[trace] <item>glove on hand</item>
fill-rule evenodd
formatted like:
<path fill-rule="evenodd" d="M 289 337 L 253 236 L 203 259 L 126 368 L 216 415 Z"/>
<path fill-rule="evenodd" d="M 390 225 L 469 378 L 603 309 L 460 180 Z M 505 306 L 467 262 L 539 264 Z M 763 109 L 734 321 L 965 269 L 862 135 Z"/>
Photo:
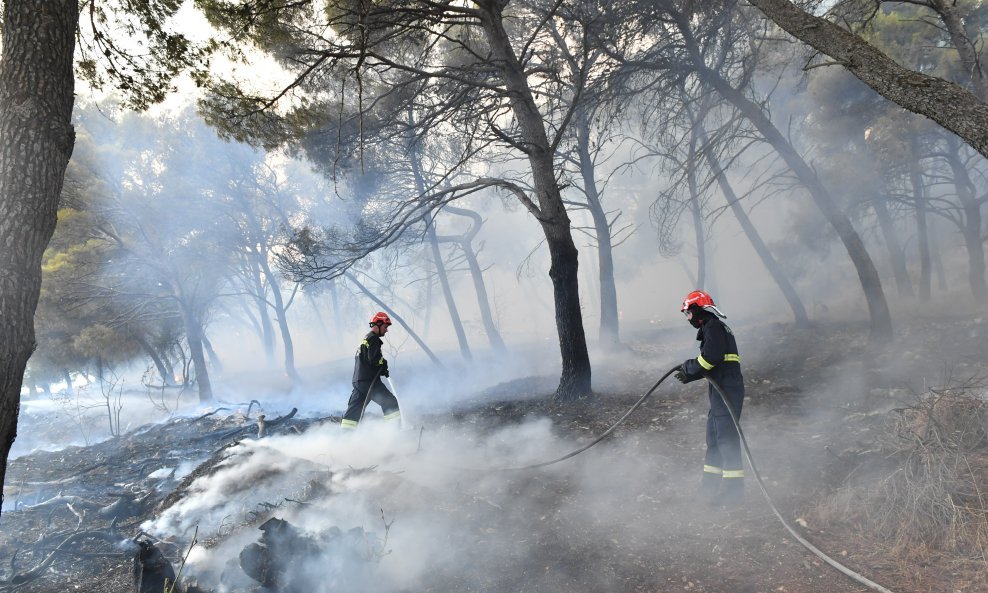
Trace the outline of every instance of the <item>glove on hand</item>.
<path fill-rule="evenodd" d="M 685 371 L 681 368 L 674 373 L 674 377 L 679 381 L 684 384 L 689 382 L 689 379 Z"/>
<path fill-rule="evenodd" d="M 390 375 L 388 366 L 385 364 L 382 369 L 380 373 L 381 376 L 385 377 L 389 377 Z"/>

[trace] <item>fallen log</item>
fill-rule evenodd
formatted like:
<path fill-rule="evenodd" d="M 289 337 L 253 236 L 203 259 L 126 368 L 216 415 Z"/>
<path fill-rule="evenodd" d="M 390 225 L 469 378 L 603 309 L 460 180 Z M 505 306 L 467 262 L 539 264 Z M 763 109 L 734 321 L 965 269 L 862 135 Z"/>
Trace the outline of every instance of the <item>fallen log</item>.
<path fill-rule="evenodd" d="M 73 505 L 89 509 L 96 509 L 100 507 L 100 504 L 74 495 L 64 495 L 60 492 L 58 495 L 34 505 L 24 505 L 20 508 L 27 510 L 38 510 L 50 507 L 59 507 L 63 505 Z"/>

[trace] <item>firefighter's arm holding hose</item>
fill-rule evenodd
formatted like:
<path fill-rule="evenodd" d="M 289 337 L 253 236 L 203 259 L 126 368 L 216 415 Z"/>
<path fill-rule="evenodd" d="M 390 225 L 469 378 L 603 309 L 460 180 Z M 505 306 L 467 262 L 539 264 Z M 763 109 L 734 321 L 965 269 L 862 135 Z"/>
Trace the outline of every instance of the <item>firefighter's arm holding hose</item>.
<path fill-rule="evenodd" d="M 371 336 L 367 341 L 365 362 L 372 368 L 378 368 L 380 376 L 389 377 L 389 372 L 387 360 L 383 357 L 382 350 L 382 340 L 376 336 Z"/>
<path fill-rule="evenodd" d="M 705 323 L 700 331 L 701 351 L 699 357 L 687 359 L 681 366 L 681 370 L 676 372 L 675 376 L 681 383 L 688 383 L 703 378 L 706 373 L 724 361 L 727 343 L 725 326 L 721 323 L 715 321 Z"/>

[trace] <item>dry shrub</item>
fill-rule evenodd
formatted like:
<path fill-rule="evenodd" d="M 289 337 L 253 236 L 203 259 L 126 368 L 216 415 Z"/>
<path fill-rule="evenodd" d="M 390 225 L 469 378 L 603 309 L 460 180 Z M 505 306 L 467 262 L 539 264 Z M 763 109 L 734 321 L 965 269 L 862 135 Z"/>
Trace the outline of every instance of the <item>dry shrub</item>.
<path fill-rule="evenodd" d="M 915 558 L 918 552 L 928 559 L 933 555 L 943 555 L 958 560 L 972 560 L 988 565 L 988 401 L 965 390 L 931 391 L 911 406 L 891 411 L 876 441 L 877 453 L 870 463 L 854 472 L 855 479 L 849 481 L 831 498 L 815 510 L 821 521 L 855 524 L 894 556 Z"/>

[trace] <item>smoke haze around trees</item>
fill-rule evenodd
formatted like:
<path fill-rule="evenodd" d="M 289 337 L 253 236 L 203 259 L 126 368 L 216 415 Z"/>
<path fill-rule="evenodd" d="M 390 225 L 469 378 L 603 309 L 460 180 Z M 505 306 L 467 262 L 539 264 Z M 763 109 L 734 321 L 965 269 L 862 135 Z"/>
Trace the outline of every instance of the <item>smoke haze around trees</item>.
<path fill-rule="evenodd" d="M 82 383 L 94 384 L 114 426 L 111 393 L 121 385 L 208 402 L 232 399 L 248 377 L 267 376 L 273 392 L 331 396 L 342 407 L 350 357 L 373 311 L 389 309 L 400 319 L 389 336 L 393 369 L 415 369 L 505 368 L 503 376 L 554 376 L 556 397 L 566 400 L 591 394 L 593 365 L 623 351 L 622 336 L 679 323 L 677 303 L 691 288 L 708 288 L 735 324 L 840 318 L 869 325 L 876 340 L 894 337 L 896 315 L 943 302 L 982 307 L 988 292 L 985 277 L 983 204 L 988 200 L 983 142 L 965 132 L 985 109 L 982 39 L 988 9 L 983 2 L 941 3 L 838 3 L 830 10 L 861 39 L 919 75 L 937 77 L 970 96 L 964 122 L 947 129 L 881 98 L 853 55 L 828 65 L 763 18 L 777 3 L 699 2 L 479 2 L 466 7 L 303 2 L 253 15 L 248 4 L 212 0 L 198 3 L 224 43 L 194 48 L 178 37 L 158 36 L 173 65 L 134 72 L 93 58 L 111 37 L 87 29 L 93 44 L 80 49 L 77 71 L 93 83 L 118 84 L 119 99 L 71 102 L 71 80 L 62 80 L 60 136 L 39 141 L 44 183 L 26 183 L 20 143 L 10 131 L 0 188 L 4 198 L 0 231 L 8 244 L 35 247 L 2 270 L 25 285 L 2 287 L 11 339 L 3 358 L 3 417 L 17 419 L 16 401 Z M 249 79 L 219 76 L 204 67 L 205 50 L 237 60 L 262 54 L 290 75 L 290 87 L 261 96 Z M 190 67 L 201 90 L 196 108 L 154 115 L 127 112 L 163 99 L 169 78 Z M 46 187 L 45 220 L 21 220 L 18 197 Z M 4 32 L 4 64 L 17 57 L 15 3 L 8 3 Z M 129 17 L 164 24 L 175 8 L 150 8 Z M 7 68 L 4 109 L 18 122 L 9 89 L 21 84 Z M 423 381 L 452 402 L 457 390 Z M 413 399 L 429 400 L 425 389 L 412 388 Z"/>

